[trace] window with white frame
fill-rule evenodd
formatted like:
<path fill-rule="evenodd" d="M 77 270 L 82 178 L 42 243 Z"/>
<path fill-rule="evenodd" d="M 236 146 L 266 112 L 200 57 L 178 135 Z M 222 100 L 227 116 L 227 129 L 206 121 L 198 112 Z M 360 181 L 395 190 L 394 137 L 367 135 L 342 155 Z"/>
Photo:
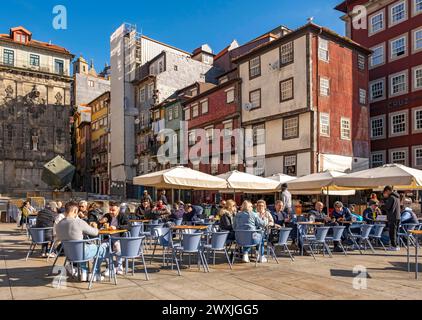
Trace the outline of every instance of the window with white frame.
<path fill-rule="evenodd" d="M 201 114 L 205 114 L 208 113 L 208 100 L 204 100 L 200 102 L 201 110 Z"/>
<path fill-rule="evenodd" d="M 297 174 L 297 156 L 295 155 L 286 155 L 288 156 L 284 156 L 284 174 L 286 174 L 292 176 L 296 176 Z"/>
<path fill-rule="evenodd" d="M 235 101 L 235 89 L 233 88 L 231 88 L 226 91 L 226 102 L 227 104 L 232 103 Z"/>
<path fill-rule="evenodd" d="M 154 94 L 154 84 L 152 83 L 148 85 L 148 99 L 152 99 Z"/>
<path fill-rule="evenodd" d="M 360 104 L 365 105 L 366 105 L 367 101 L 367 91 L 364 89 L 360 88 L 359 91 L 359 100 Z"/>
<path fill-rule="evenodd" d="M 192 110 L 192 118 L 198 117 L 199 113 L 199 108 L 198 104 L 193 104 L 195 105 L 191 106 Z"/>
<path fill-rule="evenodd" d="M 323 96 L 329 96 L 330 92 L 330 80 L 327 78 L 321 77 L 320 80 L 320 95 Z"/>
<path fill-rule="evenodd" d="M 190 108 L 188 107 L 184 109 L 184 120 L 190 120 L 191 116 L 190 118 Z"/>
<path fill-rule="evenodd" d="M 254 164 L 254 175 L 259 176 L 263 176 L 265 172 L 265 157 L 257 157 Z"/>
<path fill-rule="evenodd" d="M 329 113 L 320 113 L 320 134 L 324 136 L 330 136 L 330 117 Z"/>
<path fill-rule="evenodd" d="M 414 12 L 415 14 L 422 13 L 422 0 L 414 0 Z"/>
<path fill-rule="evenodd" d="M 293 62 L 294 58 L 293 45 L 293 41 L 290 42 L 282 45 L 280 49 L 280 64 L 281 66 L 286 65 L 292 62 Z"/>
<path fill-rule="evenodd" d="M 253 108 L 260 108 L 261 106 L 261 90 L 259 89 L 257 90 L 251 91 L 249 95 L 249 102 L 252 104 Z"/>
<path fill-rule="evenodd" d="M 283 102 L 294 98 L 294 93 L 293 78 L 291 78 L 280 82 L 280 102 Z"/>
<path fill-rule="evenodd" d="M 366 69 L 366 57 L 364 55 L 360 54 L 358 54 L 358 66 L 359 70 L 363 71 L 364 70 Z"/>
<path fill-rule="evenodd" d="M 407 113 L 395 113 L 390 115 L 391 127 L 391 135 L 397 135 L 406 134 L 407 132 Z"/>
<path fill-rule="evenodd" d="M 350 140 L 351 138 L 351 122 L 349 118 L 343 118 L 342 116 L 341 121 L 341 139 L 346 140 Z"/>
<path fill-rule="evenodd" d="M 288 139 L 297 138 L 299 135 L 299 118 L 300 117 L 296 116 L 295 117 L 287 118 L 283 119 L 283 139 Z"/>
<path fill-rule="evenodd" d="M 378 13 L 371 16 L 370 19 L 370 29 L 371 33 L 375 33 L 380 31 L 384 29 L 384 12 L 382 11 Z"/>
<path fill-rule="evenodd" d="M 371 156 L 371 166 L 372 168 L 379 167 L 383 165 L 384 165 L 385 161 L 384 160 L 384 153 L 380 152 L 376 152 L 378 153 L 372 153 Z"/>
<path fill-rule="evenodd" d="M 175 119 L 179 118 L 179 108 L 176 104 L 176 106 L 174 106 L 173 111 L 173 118 Z"/>
<path fill-rule="evenodd" d="M 190 146 L 194 145 L 196 142 L 196 134 L 195 130 L 191 130 L 193 131 L 189 131 L 188 135 L 188 139 L 189 145 Z"/>
<path fill-rule="evenodd" d="M 212 141 L 214 137 L 214 131 L 213 127 L 207 127 L 206 129 L 205 127 L 206 138 L 208 141 Z"/>
<path fill-rule="evenodd" d="M 403 21 L 407 18 L 407 11 L 406 9 L 407 1 L 403 1 L 390 7 L 390 18 L 391 24 L 395 24 L 399 23 Z"/>
<path fill-rule="evenodd" d="M 414 153 L 414 165 L 420 167 L 422 166 L 422 146 L 417 146 L 419 147 L 414 147 L 413 151 Z"/>
<path fill-rule="evenodd" d="M 406 165 L 407 163 L 407 154 L 406 150 L 392 150 L 390 153 L 390 158 L 391 162 L 395 164 L 399 164 Z"/>
<path fill-rule="evenodd" d="M 170 107 L 167 109 L 168 121 L 174 120 L 173 119 L 173 109 L 174 108 Z"/>
<path fill-rule="evenodd" d="M 142 128 L 145 124 L 145 115 L 146 114 L 142 113 L 140 115 L 140 124 Z"/>
<path fill-rule="evenodd" d="M 90 87 L 94 87 L 94 81 L 92 80 L 88 80 L 88 86 Z"/>
<path fill-rule="evenodd" d="M 146 92 L 145 87 L 141 87 L 143 88 L 140 88 L 139 93 L 139 99 L 141 103 L 144 102 L 145 102 L 146 98 Z"/>
<path fill-rule="evenodd" d="M 399 73 L 401 74 L 392 75 L 390 79 L 391 95 L 398 95 L 403 94 L 407 92 L 407 78 L 406 73 Z"/>
<path fill-rule="evenodd" d="M 375 117 L 371 118 L 371 138 L 381 138 L 385 136 L 384 128 L 385 124 L 385 120 L 384 116 L 378 116 L 380 117 Z"/>
<path fill-rule="evenodd" d="M 321 38 L 319 38 L 319 45 L 318 56 L 320 60 L 327 61 L 329 60 L 329 44 L 328 40 Z"/>
<path fill-rule="evenodd" d="M 422 131 L 422 108 L 418 109 L 415 109 L 413 112 L 414 125 L 413 126 L 414 131 Z"/>
<path fill-rule="evenodd" d="M 396 59 L 402 56 L 406 55 L 406 50 L 407 50 L 406 46 L 407 46 L 406 42 L 406 37 L 404 36 L 390 41 L 391 55 L 391 59 Z"/>
<path fill-rule="evenodd" d="M 230 136 L 232 135 L 233 125 L 232 121 L 229 121 L 224 123 L 224 129 L 223 134 L 225 137 Z"/>
<path fill-rule="evenodd" d="M 382 79 L 378 79 L 380 80 L 376 80 L 370 83 L 370 88 L 371 100 L 375 100 L 379 99 L 384 98 L 384 80 Z"/>
<path fill-rule="evenodd" d="M 377 46 L 379 47 L 372 48 L 373 52 L 371 56 L 370 61 L 371 67 L 375 67 L 384 63 L 385 62 L 384 57 L 384 45 L 380 45 L 382 46 Z"/>
<path fill-rule="evenodd" d="M 263 124 L 259 125 L 257 125 L 253 127 L 253 141 L 254 145 L 261 145 L 265 143 L 265 125 Z"/>
<path fill-rule="evenodd" d="M 414 74 L 413 81 L 413 85 L 414 89 L 422 89 L 422 66 L 420 66 L 413 69 L 413 76 Z"/>
<path fill-rule="evenodd" d="M 420 29 L 415 31 L 414 32 L 414 49 L 412 50 L 417 51 L 422 50 L 422 29 Z"/>
<path fill-rule="evenodd" d="M 261 67 L 260 56 L 254 58 L 249 61 L 249 72 L 250 78 L 252 78 L 257 77 L 261 75 Z"/>

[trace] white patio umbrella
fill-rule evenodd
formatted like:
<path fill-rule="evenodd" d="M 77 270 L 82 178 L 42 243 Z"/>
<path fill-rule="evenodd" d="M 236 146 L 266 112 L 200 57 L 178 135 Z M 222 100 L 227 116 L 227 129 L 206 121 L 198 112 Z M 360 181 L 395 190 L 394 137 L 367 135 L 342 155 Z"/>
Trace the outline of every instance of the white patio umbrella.
<path fill-rule="evenodd" d="M 246 193 L 261 192 L 263 193 L 268 192 L 275 192 L 278 190 L 279 182 L 269 179 L 262 177 L 256 176 L 252 174 L 241 172 L 235 170 L 216 176 L 223 179 L 227 182 L 227 188 L 232 190 L 232 192 L 248 192 Z"/>
<path fill-rule="evenodd" d="M 395 189 L 402 190 L 422 189 L 422 170 L 412 168 L 398 164 L 386 164 L 386 165 L 379 167 L 356 172 L 351 173 L 343 176 L 339 176 L 334 179 L 337 186 L 358 188 L 375 189 L 388 185 L 392 185 Z"/>
<path fill-rule="evenodd" d="M 280 173 L 278 173 L 268 177 L 266 178 L 269 179 L 277 181 L 279 183 L 279 187 L 280 186 L 285 183 L 288 183 L 292 181 L 297 179 L 297 177 L 295 177 Z"/>
<path fill-rule="evenodd" d="M 133 184 L 138 185 L 149 186 L 161 189 L 169 188 L 173 188 L 189 190 L 212 190 L 227 189 L 227 183 L 224 179 L 194 170 L 187 167 L 179 166 L 176 167 L 136 177 L 133 180 Z"/>

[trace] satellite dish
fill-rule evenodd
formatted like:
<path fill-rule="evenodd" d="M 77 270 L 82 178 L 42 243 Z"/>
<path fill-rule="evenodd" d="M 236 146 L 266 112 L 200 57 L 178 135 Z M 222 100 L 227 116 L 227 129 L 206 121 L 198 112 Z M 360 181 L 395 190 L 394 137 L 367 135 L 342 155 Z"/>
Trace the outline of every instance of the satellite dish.
<path fill-rule="evenodd" d="M 138 165 L 139 163 L 139 159 L 135 158 L 133 161 L 134 166 L 135 165 Z"/>
<path fill-rule="evenodd" d="M 251 111 L 253 107 L 253 104 L 249 102 L 243 104 L 243 109 L 246 111 Z"/>
<path fill-rule="evenodd" d="M 137 118 L 135 120 L 135 125 L 139 125 L 140 124 L 140 120 L 141 119 Z"/>

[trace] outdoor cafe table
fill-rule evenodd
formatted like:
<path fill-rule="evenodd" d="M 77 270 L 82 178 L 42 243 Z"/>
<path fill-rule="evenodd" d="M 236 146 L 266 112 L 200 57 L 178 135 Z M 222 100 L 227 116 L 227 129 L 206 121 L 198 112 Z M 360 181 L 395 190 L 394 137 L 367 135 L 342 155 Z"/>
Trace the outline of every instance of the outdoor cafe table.
<path fill-rule="evenodd" d="M 422 230 L 412 230 L 408 232 L 415 237 L 415 243 L 416 241 L 415 248 L 415 278 L 417 281 L 418 277 L 418 256 L 419 238 L 422 234 Z M 410 251 L 410 244 L 409 237 L 407 237 L 407 254 L 408 272 L 410 269 L 410 263 L 409 259 Z"/>
<path fill-rule="evenodd" d="M 188 225 L 180 225 L 178 226 L 172 226 L 171 229 L 176 232 L 179 232 L 180 235 L 183 230 L 195 230 L 204 231 L 208 229 L 208 226 L 206 225 L 194 225 L 196 226 Z M 207 242 L 208 240 L 208 234 L 207 236 Z"/>
<path fill-rule="evenodd" d="M 133 220 L 129 220 L 130 223 L 148 223 L 153 220 L 149 219 L 135 219 Z"/>
<path fill-rule="evenodd" d="M 303 239 L 305 236 L 305 230 L 304 226 L 322 226 L 325 224 L 322 222 L 315 222 L 307 221 L 305 222 L 298 222 L 297 225 L 298 229 L 298 233 L 299 237 L 298 238 L 300 242 L 301 246 L 301 254 L 303 257 Z"/>

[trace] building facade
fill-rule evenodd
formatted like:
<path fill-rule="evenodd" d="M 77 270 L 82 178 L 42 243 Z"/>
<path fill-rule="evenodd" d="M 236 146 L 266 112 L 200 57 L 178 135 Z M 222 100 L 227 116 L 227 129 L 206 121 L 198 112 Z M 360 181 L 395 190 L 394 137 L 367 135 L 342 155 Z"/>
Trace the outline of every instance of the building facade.
<path fill-rule="evenodd" d="M 417 168 L 422 169 L 422 0 L 380 0 L 374 1 L 357 0 L 343 2 L 335 8 L 347 14 L 342 17 L 346 24 L 346 34 L 353 40 L 373 50 L 369 63 L 369 90 L 370 108 L 371 164 L 374 167 L 389 163 L 398 163 Z M 367 15 L 362 19 L 367 27 L 358 29 L 353 27 L 354 23 L 353 9 L 357 4 L 366 7 Z"/>
<path fill-rule="evenodd" d="M 368 166 L 369 158 L 369 139 L 368 134 L 369 114 L 366 93 L 368 82 L 367 57 L 370 51 L 345 38 L 311 22 L 295 31 L 289 32 L 275 40 L 261 46 L 236 59 L 241 80 L 242 127 L 254 133 L 245 138 L 245 159 L 247 168 L 254 168 L 253 173 L 267 176 L 278 173 L 301 176 L 330 169 L 345 171 L 349 169 L 364 168 Z"/>
<path fill-rule="evenodd" d="M 74 154 L 76 173 L 74 177 L 76 184 L 76 190 L 86 192 L 91 192 L 91 166 L 92 160 L 91 137 L 91 108 L 87 106 L 86 107 L 80 106 L 74 116 L 74 129 L 75 139 Z"/>
<path fill-rule="evenodd" d="M 33 39 L 31 32 L 22 27 L 11 28 L 9 34 L 0 34 L 0 193 L 23 194 L 29 191 L 48 191 L 52 189 L 41 180 L 42 166 L 59 154 L 71 161 L 70 127 L 71 123 L 71 85 L 70 66 L 73 55 L 63 47 Z"/>
<path fill-rule="evenodd" d="M 110 167 L 109 160 L 110 156 L 109 151 L 109 115 L 110 91 L 104 93 L 89 103 L 88 106 L 92 111 L 91 130 L 91 145 L 92 149 L 91 170 L 91 191 L 96 194 L 107 195 L 109 194 L 109 181 Z"/>

